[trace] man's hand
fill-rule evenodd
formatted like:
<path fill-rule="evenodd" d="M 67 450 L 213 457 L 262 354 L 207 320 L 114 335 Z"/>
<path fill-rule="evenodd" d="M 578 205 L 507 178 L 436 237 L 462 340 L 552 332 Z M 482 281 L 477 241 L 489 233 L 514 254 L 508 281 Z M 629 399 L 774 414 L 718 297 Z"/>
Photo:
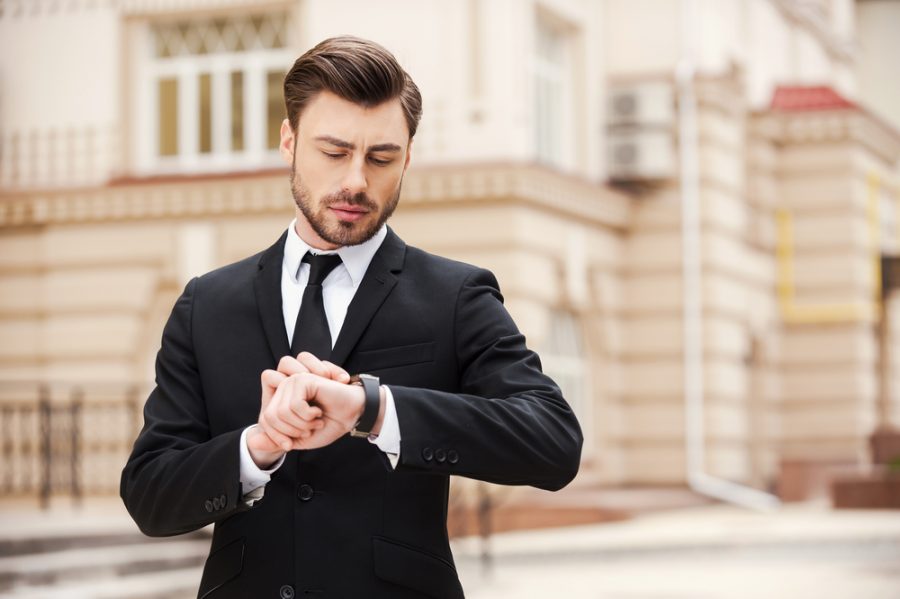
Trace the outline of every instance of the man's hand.
<path fill-rule="evenodd" d="M 286 378 L 279 386 L 272 400 L 293 405 L 306 405 L 321 411 L 322 417 L 306 434 L 294 436 L 293 449 L 314 449 L 329 445 L 352 430 L 363 413 L 365 402 L 365 392 L 361 386 L 342 383 L 310 373 L 300 373 Z"/>
<path fill-rule="evenodd" d="M 247 436 L 247 446 L 251 457 L 259 468 L 268 468 L 284 454 L 292 449 L 294 437 L 308 436 L 313 428 L 324 426 L 321 420 L 322 412 L 319 408 L 314 408 L 303 402 L 296 402 L 293 406 L 276 394 L 280 384 L 288 378 L 285 374 L 272 370 L 265 370 L 261 376 L 261 385 L 262 389 L 261 408 L 257 425 L 249 429 Z"/>
<path fill-rule="evenodd" d="M 305 402 L 284 400 L 280 398 L 273 404 L 273 399 L 280 384 L 293 374 L 312 373 L 346 384 L 350 379 L 349 374 L 338 366 L 326 361 L 321 361 L 305 351 L 299 355 L 297 359 L 287 356 L 281 358 L 277 370 L 267 370 L 262 373 L 261 380 L 262 393 L 260 414 L 257 426 L 252 427 L 247 433 L 247 444 L 250 455 L 258 467 L 267 468 L 293 447 L 295 438 L 301 439 L 310 435 L 312 431 L 325 425 L 320 419 L 322 412 L 319 408 L 313 408 Z"/>
<path fill-rule="evenodd" d="M 326 360 L 320 360 L 315 356 L 308 352 L 301 352 L 295 361 L 288 357 L 283 358 L 279 364 L 278 371 L 286 375 L 299 374 L 306 372 L 338 382 L 346 384 L 350 382 L 350 375 L 342 368 Z"/>

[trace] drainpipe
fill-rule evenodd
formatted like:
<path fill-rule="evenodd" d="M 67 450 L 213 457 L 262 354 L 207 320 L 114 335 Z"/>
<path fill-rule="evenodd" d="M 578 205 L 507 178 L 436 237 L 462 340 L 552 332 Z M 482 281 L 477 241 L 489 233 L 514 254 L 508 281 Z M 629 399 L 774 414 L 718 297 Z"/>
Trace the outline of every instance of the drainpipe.
<path fill-rule="evenodd" d="M 705 473 L 705 424 L 701 260 L 698 147 L 696 114 L 697 106 L 694 88 L 695 60 L 694 44 L 697 36 L 696 19 L 696 0 L 682 0 L 682 55 L 676 69 L 676 78 L 678 90 L 679 123 L 680 179 L 682 202 L 683 298 L 683 354 L 687 480 L 689 487 L 697 493 L 737 505 L 762 511 L 770 511 L 780 506 L 780 499 L 770 494 Z"/>

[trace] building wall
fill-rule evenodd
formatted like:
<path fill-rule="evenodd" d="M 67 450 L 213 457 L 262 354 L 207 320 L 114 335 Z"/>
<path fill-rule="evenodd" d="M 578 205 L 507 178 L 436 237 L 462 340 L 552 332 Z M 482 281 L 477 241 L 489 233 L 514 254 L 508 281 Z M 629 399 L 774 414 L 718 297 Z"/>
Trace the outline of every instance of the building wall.
<path fill-rule="evenodd" d="M 603 3 L 608 77 L 613 79 L 673 74 L 685 51 L 683 28 L 689 27 L 693 33 L 690 37 L 697 69 L 706 73 L 723 73 L 736 66 L 740 68 L 750 108 L 759 110 L 768 104 L 777 84 L 829 84 L 851 98 L 857 97 L 851 48 L 853 40 L 853 0 L 835 0 L 828 3 L 830 8 L 818 11 L 813 3 L 788 0 L 697 0 L 693 2 L 661 0 L 610 0 Z M 691 3 L 694 7 L 694 21 L 686 20 L 685 13 Z M 635 33 L 632 23 L 640 23 L 639 34 Z"/>
<path fill-rule="evenodd" d="M 624 191 L 608 187 L 604 127 L 607 90 L 620 81 L 672 82 L 681 51 L 681 2 L 658 0 L 468 0 L 456 2 L 397 0 L 389 11 L 372 2 L 311 0 L 275 2 L 248 0 L 139 0 L 56 3 L 9 2 L 0 16 L 0 90 L 0 129 L 0 382 L 148 384 L 163 322 L 188 278 L 254 253 L 274 241 L 292 217 L 284 167 L 273 161 L 250 173 L 159 177 L 137 170 L 141 150 L 140 68 L 150 21 L 286 8 L 292 21 L 291 50 L 297 54 L 329 34 L 350 33 L 375 38 L 395 52 L 423 91 L 425 110 L 401 204 L 391 224 L 412 245 L 493 269 L 528 343 L 548 357 L 547 367 L 575 380 L 570 390 L 587 435 L 583 481 L 606 484 L 682 484 L 686 477 L 683 375 L 681 199 L 677 176 Z M 696 79 L 702 243 L 705 469 L 716 476 L 770 488 L 784 459 L 859 460 L 876 421 L 878 390 L 870 197 L 872 174 L 879 176 L 884 206 L 897 206 L 898 165 L 895 134 L 860 111 L 787 117 L 765 110 L 776 84 L 806 82 L 833 86 L 852 99 L 889 98 L 888 88 L 856 87 L 852 57 L 843 44 L 854 36 L 852 2 L 830 2 L 830 12 L 804 12 L 803 3 L 783 1 L 698 0 Z M 557 34 L 563 58 L 559 153 L 542 156 L 536 133 L 536 47 L 541 26 Z M 849 304 L 841 318 L 796 310 L 798 306 Z M 900 414 L 900 385 L 891 382 L 889 414 Z M 785 260 L 785 214 L 792 225 L 789 265 Z M 576 329 L 561 348 L 558 333 L 573 323 Z M 784 299 L 787 266 L 794 295 Z M 674 126 L 666 132 L 674 150 L 678 137 Z"/>
<path fill-rule="evenodd" d="M 776 160 L 772 163 L 773 185 L 778 189 L 776 245 L 779 273 L 778 287 L 782 329 L 778 360 L 781 366 L 779 399 L 782 431 L 780 450 L 782 459 L 863 463 L 868 457 L 868 436 L 877 426 L 889 423 L 880 421 L 878 403 L 881 392 L 877 338 L 881 276 L 878 263 L 883 249 L 894 242 L 897 231 L 889 231 L 889 239 L 882 239 L 882 219 L 878 212 L 895 208 L 898 199 L 893 182 L 900 136 L 878 124 L 863 112 L 843 110 L 761 115 L 755 125 L 756 133 L 768 130 Z M 893 412 L 896 400 L 887 389 L 888 411 Z M 888 381 L 897 375 L 887 372 Z"/>
<path fill-rule="evenodd" d="M 885 57 L 900 55 L 900 39 L 897 35 L 897 31 L 900 26 L 900 7 L 899 3 L 883 0 L 863 0 L 856 3 L 856 17 L 859 23 L 858 56 L 856 71 L 861 91 L 870 107 L 879 115 L 884 118 L 895 128 L 900 128 L 900 88 L 897 84 L 896 70 Z"/>
<path fill-rule="evenodd" d="M 29 186 L 95 184 L 115 175 L 150 174 L 140 167 L 141 135 L 153 135 L 142 131 L 147 90 L 141 87 L 140 75 L 150 43 L 147 24 L 163 20 L 231 14 L 251 14 L 267 9 L 287 10 L 292 23 L 291 38 L 295 56 L 325 37 L 349 33 L 378 40 L 396 54 L 423 92 L 426 115 L 415 144 L 415 159 L 423 164 L 472 163 L 485 160 L 534 161 L 535 155 L 533 79 L 536 23 L 541 19 L 551 21 L 565 33 L 567 78 L 573 86 L 563 112 L 567 119 L 558 168 L 599 182 L 603 179 L 601 123 L 605 91 L 602 78 L 589 75 L 602 71 L 601 14 L 597 4 L 583 0 L 475 1 L 454 2 L 397 0 L 390 10 L 363 0 L 346 0 L 337 11 L 333 2 L 310 0 L 207 2 L 196 0 L 175 4 L 158 1 L 54 4 L 42 1 L 29 6 L 15 4 L 0 19 L 0 66 L 4 87 L 18 92 L 0 107 L 4 139 L 17 165 L 7 164 L 0 176 L 6 185 Z M 53 77 L 34 77 L 34 70 L 17 68 L 16 57 L 25 54 L 42 72 L 53 73 Z M 62 103 L 58 90 L 81 90 Z M 91 154 L 73 165 L 68 158 L 81 153 Z M 90 85 L 85 85 L 84 65 L 91 65 Z M 59 46 L 72 49 L 60 56 Z"/>

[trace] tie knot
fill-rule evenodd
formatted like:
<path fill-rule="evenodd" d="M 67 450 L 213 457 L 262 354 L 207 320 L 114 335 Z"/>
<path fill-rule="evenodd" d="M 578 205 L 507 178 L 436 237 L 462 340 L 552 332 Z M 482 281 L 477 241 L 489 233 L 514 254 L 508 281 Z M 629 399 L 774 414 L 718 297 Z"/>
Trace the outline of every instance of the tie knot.
<path fill-rule="evenodd" d="M 338 254 L 327 254 L 315 255 L 308 252 L 303 257 L 302 261 L 310 264 L 310 272 L 308 285 L 314 285 L 321 286 L 324 280 L 332 270 L 338 266 L 342 261 Z"/>

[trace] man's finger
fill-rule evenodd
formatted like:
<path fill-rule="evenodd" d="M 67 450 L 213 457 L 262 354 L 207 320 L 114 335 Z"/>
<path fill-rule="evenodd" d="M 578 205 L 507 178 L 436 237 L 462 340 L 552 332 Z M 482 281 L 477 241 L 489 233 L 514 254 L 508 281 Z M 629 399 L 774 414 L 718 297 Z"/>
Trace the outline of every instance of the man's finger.
<path fill-rule="evenodd" d="M 288 377 L 281 375 L 283 377 L 274 392 L 260 409 L 259 424 L 265 433 L 286 452 L 291 450 L 292 445 L 292 441 L 289 435 L 279 430 L 275 425 L 278 419 L 276 413 L 277 407 L 285 401 L 284 395 L 287 393 L 289 398 L 293 385 L 293 380 Z M 277 376 L 271 374 L 267 376 L 273 383 Z M 281 373 L 274 373 L 277 375 Z"/>
<path fill-rule="evenodd" d="M 311 406 L 305 401 L 298 401 L 290 402 L 290 408 L 295 415 L 306 422 L 310 422 L 322 417 L 323 413 L 320 407 Z"/>
<path fill-rule="evenodd" d="M 302 433 L 307 432 L 308 422 L 293 417 L 301 424 L 297 425 L 283 418 L 278 414 L 274 414 L 270 411 L 263 416 L 261 423 L 266 427 L 266 431 L 274 429 L 277 432 L 291 439 L 300 437 Z"/>
<path fill-rule="evenodd" d="M 287 425 L 299 431 L 308 429 L 309 423 L 321 415 L 321 410 L 318 408 L 312 408 L 304 401 L 297 398 L 283 397 L 281 402 L 277 406 L 273 406 L 274 410 L 270 408 L 269 412 L 273 414 L 273 418 L 276 418 Z M 282 429 L 282 431 L 293 436 L 293 432 Z"/>
<path fill-rule="evenodd" d="M 307 422 L 298 416 L 293 410 L 293 404 L 297 401 L 294 397 L 298 390 L 295 377 L 286 377 L 279 385 L 271 402 L 262 412 L 269 425 L 285 435 L 292 437 L 306 428 Z"/>
<path fill-rule="evenodd" d="M 323 377 L 328 377 L 328 371 L 321 360 L 309 352 L 301 352 L 297 357 L 297 361 L 306 368 L 307 368 L 310 373 Z"/>
<path fill-rule="evenodd" d="M 279 362 L 277 370 L 287 376 L 309 372 L 309 369 L 295 358 L 291 356 L 283 356 Z"/>
<path fill-rule="evenodd" d="M 329 373 L 328 378 L 343 383 L 349 383 L 350 379 L 349 373 L 341 367 L 326 360 L 321 361 Z"/>
<path fill-rule="evenodd" d="M 262 390 L 261 405 L 263 410 L 269 404 L 278 387 L 287 377 L 287 376 L 277 371 L 267 369 L 262 372 L 261 377 L 261 384 Z"/>
<path fill-rule="evenodd" d="M 282 433 L 273 427 L 265 415 L 261 414 L 259 421 L 259 426 L 265 434 L 285 452 L 290 451 L 293 445 L 293 441 L 289 436 Z"/>

